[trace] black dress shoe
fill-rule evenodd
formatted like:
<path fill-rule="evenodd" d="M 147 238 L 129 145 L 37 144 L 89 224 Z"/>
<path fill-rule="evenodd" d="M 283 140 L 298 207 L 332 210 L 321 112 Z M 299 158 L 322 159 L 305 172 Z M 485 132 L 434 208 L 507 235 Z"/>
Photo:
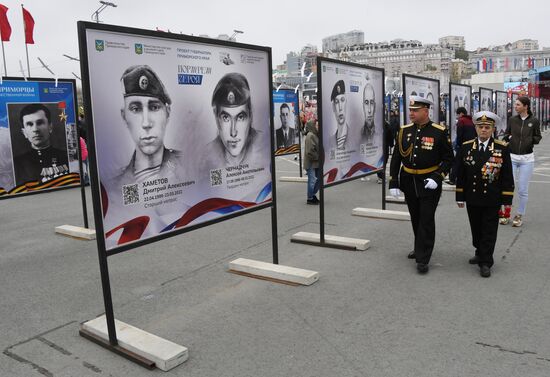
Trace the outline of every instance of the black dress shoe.
<path fill-rule="evenodd" d="M 429 270 L 429 266 L 426 264 L 421 263 L 417 263 L 417 269 L 418 273 L 422 274 L 426 274 Z"/>
<path fill-rule="evenodd" d="M 416 255 L 414 250 L 410 252 L 407 257 L 409 259 L 416 259 Z"/>
<path fill-rule="evenodd" d="M 469 262 L 469 264 L 475 265 L 479 264 L 479 257 L 477 256 L 473 256 L 475 257 L 470 258 L 468 262 Z"/>
<path fill-rule="evenodd" d="M 491 276 L 491 274 L 490 267 L 483 265 L 480 268 L 480 276 L 487 278 Z"/>

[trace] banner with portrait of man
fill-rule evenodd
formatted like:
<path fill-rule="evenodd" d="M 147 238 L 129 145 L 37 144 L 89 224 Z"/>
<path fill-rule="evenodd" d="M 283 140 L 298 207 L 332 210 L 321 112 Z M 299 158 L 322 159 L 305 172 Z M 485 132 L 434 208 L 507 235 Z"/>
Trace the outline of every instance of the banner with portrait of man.
<path fill-rule="evenodd" d="M 269 48 L 113 26 L 82 23 L 79 28 L 84 90 L 89 89 L 88 104 L 94 144 L 91 149 L 92 173 L 97 175 L 96 199 L 93 206 L 101 206 L 103 232 L 97 237 L 104 237 L 106 250 L 116 252 L 214 222 L 272 205 L 271 144 L 272 121 L 271 108 L 271 52 Z"/>
<path fill-rule="evenodd" d="M 323 173 L 325 187 L 373 173 L 383 168 L 384 78 L 384 70 L 357 64 L 322 58 L 318 58 L 320 96 L 321 100 L 320 121 L 324 154 Z"/>
<path fill-rule="evenodd" d="M 451 141 L 455 141 L 457 135 L 456 126 L 457 120 L 457 116 L 456 112 L 458 108 L 463 107 L 466 109 L 468 115 L 471 115 L 471 86 L 459 84 L 451 83 L 449 85 L 449 126 Z"/>
<path fill-rule="evenodd" d="M 274 135 L 275 139 L 274 152 L 276 156 L 298 153 L 300 148 L 299 105 L 298 94 L 291 90 L 278 89 L 273 91 L 273 102 L 274 124 Z"/>
<path fill-rule="evenodd" d="M 439 80 L 432 79 L 413 75 L 403 74 L 403 78 L 402 80 L 403 84 L 404 102 L 405 106 L 403 124 L 410 124 L 409 112 L 409 100 L 411 95 L 419 96 L 430 100 L 433 104 L 429 110 L 429 118 L 435 123 L 439 123 L 440 95 L 440 85 Z"/>
<path fill-rule="evenodd" d="M 493 112 L 494 111 L 493 106 L 493 90 L 491 89 L 480 87 L 479 90 L 479 111 L 489 111 Z"/>
<path fill-rule="evenodd" d="M 0 84 L 0 198 L 7 198 L 19 195 L 47 191 L 63 187 L 80 185 L 78 154 L 78 142 L 76 124 L 76 88 L 74 80 L 27 79 L 5 78 Z"/>
<path fill-rule="evenodd" d="M 495 91 L 496 114 L 499 118 L 496 124 L 496 134 L 497 138 L 502 139 L 504 136 L 507 127 L 508 115 L 508 96 L 507 92 L 503 91 Z"/>

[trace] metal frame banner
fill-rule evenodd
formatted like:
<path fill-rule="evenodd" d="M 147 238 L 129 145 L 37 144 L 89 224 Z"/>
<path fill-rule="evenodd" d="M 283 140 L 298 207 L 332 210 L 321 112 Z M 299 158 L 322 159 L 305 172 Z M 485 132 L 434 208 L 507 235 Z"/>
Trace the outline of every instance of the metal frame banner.
<path fill-rule="evenodd" d="M 435 123 L 439 123 L 440 95 L 440 84 L 439 80 L 432 79 L 413 75 L 403 74 L 404 111 L 403 125 L 410 123 L 409 119 L 409 100 L 411 95 L 416 95 L 431 100 L 434 105 L 430 107 L 429 114 L 430 119 Z"/>
<path fill-rule="evenodd" d="M 78 152 L 79 144 L 77 129 L 76 94 L 75 80 L 65 79 L 58 80 L 38 78 L 4 78 L 0 84 L 0 199 L 80 185 L 80 176 Z"/>
<path fill-rule="evenodd" d="M 274 90 L 272 95 L 273 97 L 273 107 L 275 131 L 275 141 L 274 152 L 276 156 L 299 153 L 300 149 L 299 105 L 299 101 L 298 94 L 291 90 L 280 89 L 279 91 Z"/>
<path fill-rule="evenodd" d="M 508 96 L 507 92 L 503 91 L 498 91 L 498 89 L 495 93 L 496 111 L 495 114 L 500 118 L 496 125 L 496 130 L 497 138 L 501 139 L 504 135 L 507 127 L 508 119 Z"/>
<path fill-rule="evenodd" d="M 80 22 L 79 33 L 87 119 L 93 139 L 90 149 L 93 197 L 98 245 L 102 242 L 110 255 L 180 233 L 274 205 L 273 172 L 273 130 L 271 64 L 271 48 L 262 47 L 168 33 Z"/>
<path fill-rule="evenodd" d="M 449 85 L 449 123 L 448 127 L 450 131 L 451 141 L 455 141 L 457 133 L 456 129 L 457 117 L 456 110 L 460 107 L 464 107 L 469 115 L 471 115 L 471 86 L 459 84 L 451 83 Z"/>
<path fill-rule="evenodd" d="M 493 112 L 494 111 L 493 106 L 493 90 L 491 89 L 480 87 L 479 90 L 479 111 L 489 111 Z"/>
<path fill-rule="evenodd" d="M 319 73 L 321 94 L 320 128 L 324 153 L 323 174 L 325 187 L 333 185 L 374 173 L 383 168 L 384 162 L 383 137 L 384 131 L 384 69 L 323 58 L 320 61 Z"/>
<path fill-rule="evenodd" d="M 515 102 L 516 102 L 519 95 L 518 93 L 512 93 L 511 98 L 511 115 L 513 116 L 517 115 L 517 113 L 515 109 Z"/>

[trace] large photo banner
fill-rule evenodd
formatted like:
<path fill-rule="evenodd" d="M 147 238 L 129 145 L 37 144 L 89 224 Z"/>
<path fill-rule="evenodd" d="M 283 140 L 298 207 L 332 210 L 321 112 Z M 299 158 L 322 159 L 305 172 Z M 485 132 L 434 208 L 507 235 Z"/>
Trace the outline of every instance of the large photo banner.
<path fill-rule="evenodd" d="M 511 115 L 513 116 L 517 115 L 517 110 L 516 112 L 515 104 L 519 95 L 518 93 L 512 93 L 511 96 Z"/>
<path fill-rule="evenodd" d="M 292 90 L 279 90 L 273 92 L 273 107 L 275 131 L 275 142 L 274 151 L 275 155 L 282 155 L 298 153 L 300 148 L 299 141 L 300 134 L 299 119 L 299 99 L 297 94 Z"/>
<path fill-rule="evenodd" d="M 76 110 L 76 89 L 74 80 L 28 79 L 4 78 L 0 84 L 0 198 L 7 198 L 19 195 L 51 190 L 80 184 Z"/>
<path fill-rule="evenodd" d="M 493 90 L 491 89 L 484 88 L 480 87 L 479 90 L 479 111 L 489 111 L 493 112 Z"/>
<path fill-rule="evenodd" d="M 403 88 L 405 105 L 404 118 L 404 124 L 410 123 L 409 112 L 409 99 L 412 94 L 430 100 L 434 105 L 430 107 L 429 114 L 430 119 L 435 123 L 439 123 L 440 95 L 440 88 L 439 80 L 436 80 L 413 75 L 403 74 L 403 81 L 404 86 Z"/>
<path fill-rule="evenodd" d="M 203 225 L 272 205 L 271 144 L 272 120 L 271 50 L 267 48 L 107 25 L 80 23 L 79 30 L 84 90 L 89 89 L 88 104 L 94 144 L 91 149 L 92 173 L 97 175 L 93 183 L 95 213 L 102 212 L 101 225 L 106 248 L 114 253 L 145 243 Z"/>
<path fill-rule="evenodd" d="M 318 62 L 321 93 L 321 115 L 320 122 L 324 155 L 323 173 L 325 186 L 329 186 L 372 173 L 383 168 L 384 81 L 384 73 L 382 69 L 328 59 L 319 58 Z"/>
<path fill-rule="evenodd" d="M 496 113 L 499 119 L 496 125 L 496 135 L 500 140 L 504 135 L 507 127 L 508 117 L 508 96 L 507 92 L 503 91 L 495 91 Z"/>
<path fill-rule="evenodd" d="M 449 109 L 449 116 L 450 122 L 448 127 L 450 131 L 451 141 L 455 141 L 457 134 L 456 128 L 457 120 L 457 116 L 456 112 L 458 108 L 463 107 L 466 109 L 468 115 L 471 115 L 471 86 L 452 83 L 450 83 L 449 92 L 449 100 L 450 104 Z"/>

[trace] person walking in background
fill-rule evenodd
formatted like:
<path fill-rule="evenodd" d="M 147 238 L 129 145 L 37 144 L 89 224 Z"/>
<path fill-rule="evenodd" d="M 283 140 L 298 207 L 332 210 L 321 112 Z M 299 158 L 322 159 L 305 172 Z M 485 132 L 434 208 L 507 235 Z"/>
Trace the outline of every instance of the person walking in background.
<path fill-rule="evenodd" d="M 516 115 L 510 118 L 505 133 L 504 140 L 509 142 L 514 179 L 516 183 L 519 202 L 517 213 L 514 217 L 512 225 L 516 227 L 522 226 L 528 200 L 528 192 L 529 182 L 533 173 L 535 158 L 533 148 L 534 145 L 539 143 L 542 138 L 539 119 L 535 118 L 530 108 L 530 101 L 528 97 L 524 96 L 519 96 L 514 104 Z"/>
<path fill-rule="evenodd" d="M 307 204 L 319 204 L 319 199 L 315 196 L 319 189 L 320 182 L 319 181 L 319 154 L 318 121 L 314 120 L 309 120 L 306 124 L 305 149 L 304 158 L 304 167 L 306 171 L 308 180 L 307 185 Z"/>
<path fill-rule="evenodd" d="M 457 136 L 454 144 L 454 148 L 455 152 L 458 152 L 463 143 L 476 137 L 476 132 L 474 124 L 470 115 L 469 116 L 465 107 L 458 107 L 456 110 L 457 119 L 456 130 Z M 449 174 L 449 177 L 447 183 L 454 185 L 456 181 L 456 175 L 458 160 L 455 160 L 455 163 Z"/>

